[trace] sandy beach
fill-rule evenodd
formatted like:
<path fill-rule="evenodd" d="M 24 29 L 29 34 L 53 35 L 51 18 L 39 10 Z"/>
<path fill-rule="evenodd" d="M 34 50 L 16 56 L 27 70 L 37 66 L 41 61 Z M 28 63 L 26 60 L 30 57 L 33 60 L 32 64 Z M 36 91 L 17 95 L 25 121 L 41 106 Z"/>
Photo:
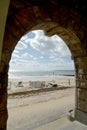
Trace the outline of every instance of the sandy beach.
<path fill-rule="evenodd" d="M 75 77 L 73 76 L 61 76 L 57 77 L 55 76 L 51 76 L 49 77 L 35 77 L 21 78 L 9 78 L 8 87 L 8 93 L 20 92 L 32 90 L 41 89 L 37 87 L 38 88 L 32 87 L 29 85 L 29 82 L 40 82 L 38 81 L 43 82 L 44 81 L 45 82 L 45 86 L 46 88 L 49 82 L 53 82 L 57 84 L 59 88 L 60 87 L 69 87 L 67 86 L 72 87 L 76 86 L 75 85 Z M 23 85 L 23 87 L 17 87 L 18 82 L 20 82 L 21 81 Z"/>

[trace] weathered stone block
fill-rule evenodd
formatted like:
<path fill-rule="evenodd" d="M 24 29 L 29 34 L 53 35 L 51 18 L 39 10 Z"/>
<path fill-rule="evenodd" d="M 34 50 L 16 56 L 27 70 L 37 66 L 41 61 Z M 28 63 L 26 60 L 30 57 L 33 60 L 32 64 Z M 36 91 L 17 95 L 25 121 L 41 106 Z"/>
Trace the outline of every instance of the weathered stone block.
<path fill-rule="evenodd" d="M 78 92 L 79 98 L 85 101 L 87 100 L 87 90 L 85 89 L 78 89 Z"/>
<path fill-rule="evenodd" d="M 79 110 L 81 110 L 85 112 L 87 112 L 87 90 L 83 89 L 78 89 L 78 95 L 77 96 L 78 102 L 77 106 Z"/>
<path fill-rule="evenodd" d="M 75 119 L 81 122 L 81 123 L 85 123 L 83 124 L 87 125 L 87 113 L 79 110 L 77 108 L 75 111 Z"/>
<path fill-rule="evenodd" d="M 87 112 L 87 101 L 81 100 L 82 99 L 78 100 L 78 109 L 84 112 Z"/>

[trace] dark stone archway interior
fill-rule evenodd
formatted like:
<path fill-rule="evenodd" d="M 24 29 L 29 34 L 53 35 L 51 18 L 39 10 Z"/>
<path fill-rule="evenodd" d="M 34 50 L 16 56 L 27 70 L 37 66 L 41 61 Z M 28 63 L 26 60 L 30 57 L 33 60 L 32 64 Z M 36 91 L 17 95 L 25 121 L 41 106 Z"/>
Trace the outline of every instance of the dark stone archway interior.
<path fill-rule="evenodd" d="M 86 0 L 77 1 L 79 0 L 70 0 L 72 1 L 66 0 L 46 0 L 48 1 L 40 0 L 10 0 L 10 3 L 8 12 L 7 19 L 4 36 L 1 56 L 0 71 L 0 79 L 1 77 L 0 84 L 0 129 L 4 130 L 6 129 L 7 115 L 7 88 L 8 76 L 9 62 L 11 58 L 11 55 L 17 43 L 21 37 L 29 31 L 37 29 L 43 29 L 45 32 L 45 34 L 50 36 L 54 34 L 58 34 L 66 43 L 70 50 L 75 64 L 76 78 L 76 98 L 75 115 L 76 119 L 86 124 L 87 124 L 87 73 L 87 19 L 86 15 L 87 11 L 87 7 L 85 1 Z"/>

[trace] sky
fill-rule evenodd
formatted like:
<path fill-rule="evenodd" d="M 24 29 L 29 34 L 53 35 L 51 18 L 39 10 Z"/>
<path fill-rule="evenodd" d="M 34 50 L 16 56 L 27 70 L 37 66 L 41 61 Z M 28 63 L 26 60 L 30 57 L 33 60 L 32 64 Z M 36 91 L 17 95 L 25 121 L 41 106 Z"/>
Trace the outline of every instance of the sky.
<path fill-rule="evenodd" d="M 42 70 L 40 71 L 46 70 L 44 71 L 57 70 L 70 70 L 74 69 L 74 64 L 72 59 L 71 61 L 71 53 L 70 51 L 63 40 L 57 35 L 52 35 L 54 36 L 49 37 L 45 35 L 43 30 L 34 30 L 36 31 L 32 31 L 23 36 L 18 42 L 12 54 L 11 60 L 10 63 L 10 67 L 9 71 L 35 71 Z"/>

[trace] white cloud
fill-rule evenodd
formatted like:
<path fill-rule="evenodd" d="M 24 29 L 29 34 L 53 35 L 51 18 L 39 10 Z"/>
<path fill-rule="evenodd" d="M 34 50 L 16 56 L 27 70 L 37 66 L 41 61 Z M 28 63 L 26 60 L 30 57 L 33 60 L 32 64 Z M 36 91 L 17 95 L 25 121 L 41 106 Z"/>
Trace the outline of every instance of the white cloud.
<path fill-rule="evenodd" d="M 18 54 L 19 52 L 16 48 L 14 51 L 14 54 Z"/>
<path fill-rule="evenodd" d="M 15 49 L 20 50 L 26 49 L 27 48 L 27 44 L 26 44 L 21 40 L 20 40 L 17 45 Z"/>
<path fill-rule="evenodd" d="M 51 55 L 55 55 L 56 57 L 56 55 L 63 56 L 70 55 L 70 52 L 68 48 L 62 39 L 60 38 L 56 35 L 55 35 L 51 37 L 44 36 L 44 32 L 42 31 L 35 31 L 33 32 L 37 35 L 33 38 L 35 39 L 31 39 L 30 42 L 31 47 L 43 54 Z"/>
<path fill-rule="evenodd" d="M 71 55 L 70 52 L 68 48 L 62 39 L 56 35 L 50 37 L 44 36 L 44 32 L 41 30 L 37 31 L 33 31 L 31 34 L 31 36 L 29 33 L 23 37 L 21 39 L 18 43 L 12 55 L 12 58 L 10 62 L 10 69 L 25 70 L 44 70 L 61 69 L 72 69 L 74 68 L 73 61 L 66 61 L 66 56 L 70 56 Z M 29 52 L 29 46 L 31 46 L 31 50 Z M 45 62 L 45 60 L 46 56 L 47 58 Z M 65 56 L 65 60 L 64 58 Z"/>
<path fill-rule="evenodd" d="M 13 70 L 26 71 L 30 71 L 28 70 L 32 71 L 37 70 L 37 68 L 41 65 L 36 61 L 31 61 L 29 62 L 25 61 L 25 62 L 21 60 L 15 64 L 15 67 L 13 62 L 13 65 L 12 63 L 10 69 Z"/>
<path fill-rule="evenodd" d="M 32 55 L 28 53 L 24 53 L 22 56 L 22 59 L 31 60 L 33 59 L 33 56 Z"/>
<path fill-rule="evenodd" d="M 72 62 L 69 63 L 65 62 L 64 63 L 61 59 L 59 62 L 54 62 L 44 63 L 44 64 L 37 62 L 39 61 L 35 61 L 25 62 L 20 60 L 20 61 L 15 63 L 15 67 L 13 62 L 13 64 L 11 64 L 11 68 L 9 69 L 14 70 L 14 69 L 17 70 L 21 71 L 19 70 L 24 71 L 29 71 L 30 69 L 30 71 L 45 70 L 61 70 L 66 69 L 66 70 L 70 69 L 74 69 L 74 66 Z"/>
<path fill-rule="evenodd" d="M 13 58 L 19 58 L 19 55 L 14 53 L 13 56 Z"/>

